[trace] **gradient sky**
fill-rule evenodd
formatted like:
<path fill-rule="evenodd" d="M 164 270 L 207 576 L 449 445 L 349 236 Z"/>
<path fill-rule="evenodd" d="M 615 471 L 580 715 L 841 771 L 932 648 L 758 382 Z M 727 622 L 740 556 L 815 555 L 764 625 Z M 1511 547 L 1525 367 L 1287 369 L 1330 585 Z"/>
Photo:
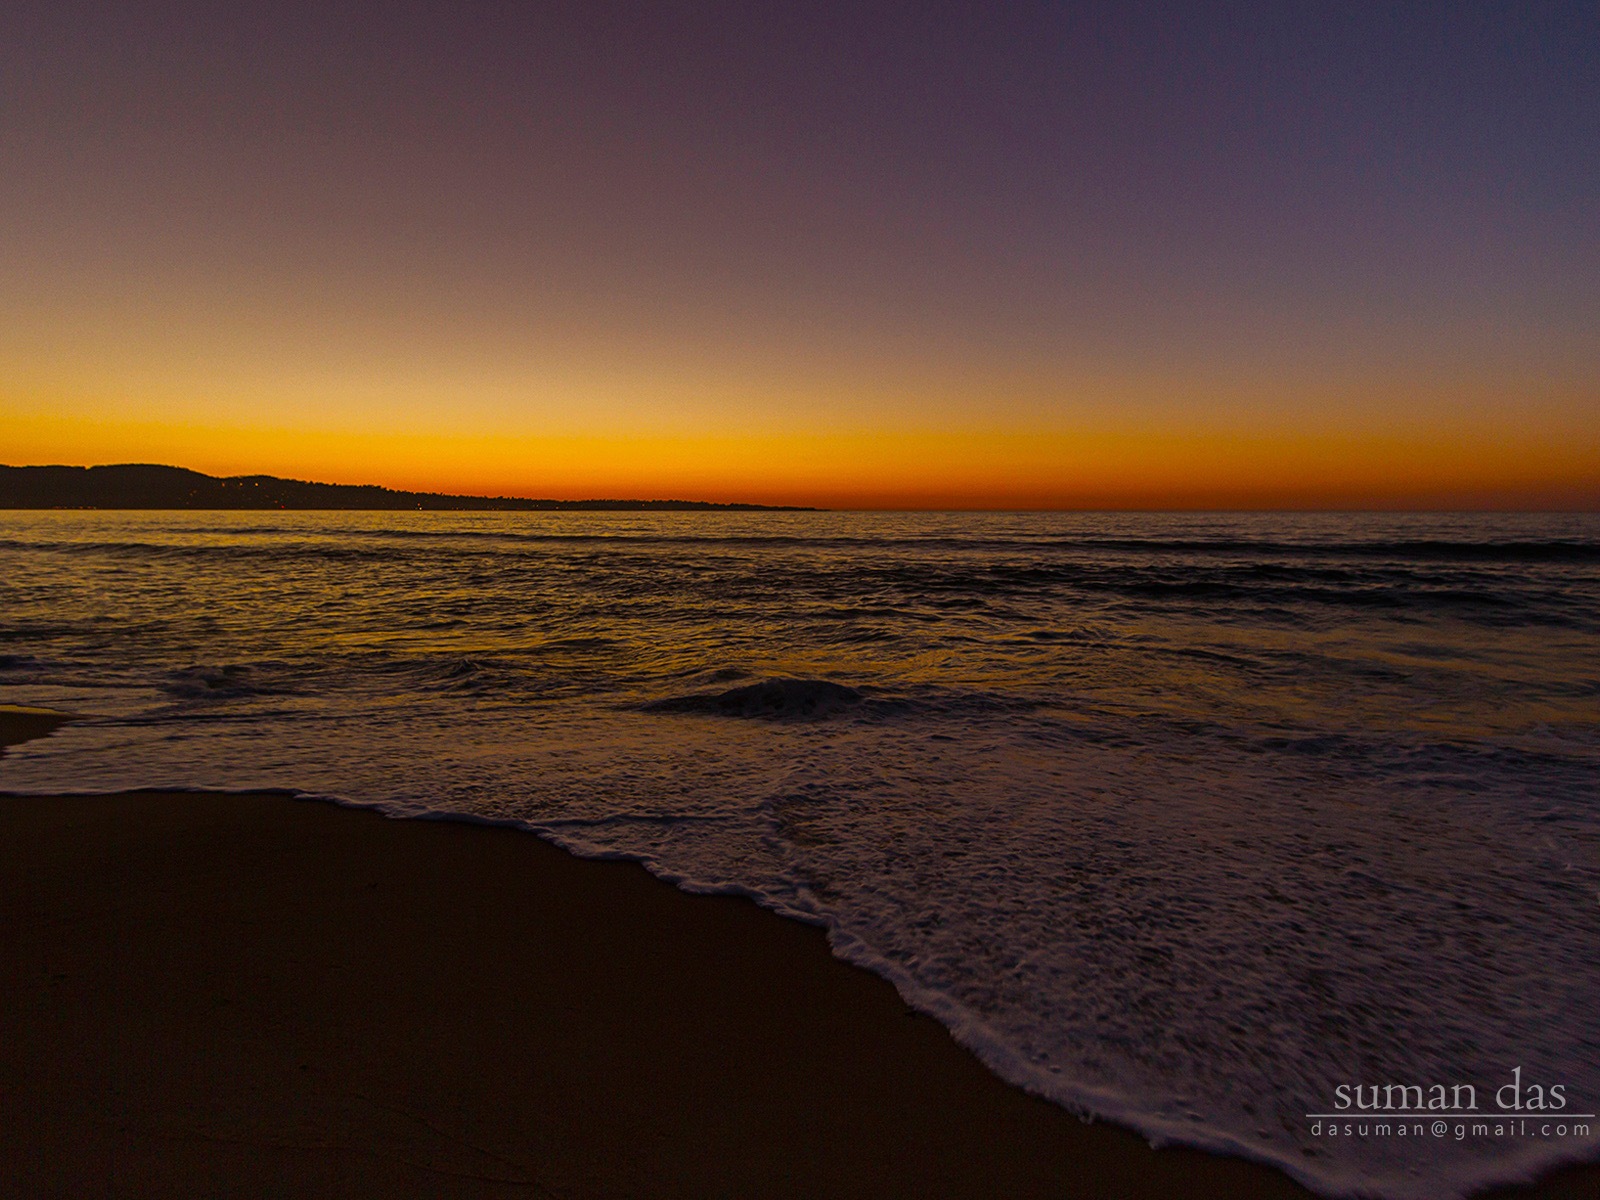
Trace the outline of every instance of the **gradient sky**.
<path fill-rule="evenodd" d="M 85 4 L 13 0 L 0 9 L 0 462 L 151 462 L 401 487 L 546 496 L 657 496 L 875 506 L 1038 507 L 1600 507 L 1600 4 L 673 4 Z"/>

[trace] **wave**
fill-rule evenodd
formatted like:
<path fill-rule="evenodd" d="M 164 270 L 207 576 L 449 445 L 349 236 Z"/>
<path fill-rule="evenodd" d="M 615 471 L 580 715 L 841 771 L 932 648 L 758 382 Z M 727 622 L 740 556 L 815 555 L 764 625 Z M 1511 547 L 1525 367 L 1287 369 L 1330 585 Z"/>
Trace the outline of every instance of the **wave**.
<path fill-rule="evenodd" d="M 215 666 L 195 665 L 173 671 L 158 686 L 161 691 L 174 698 L 186 700 L 224 700 L 294 694 L 296 689 L 287 685 L 284 677 L 292 671 L 288 664 L 280 662 L 260 663 L 231 663 Z"/>
<path fill-rule="evenodd" d="M 771 720 L 822 719 L 861 705 L 865 699 L 864 694 L 855 688 L 825 680 L 780 678 L 767 680 L 719 692 L 672 696 L 650 701 L 641 706 L 642 712 L 695 714 Z"/>
<path fill-rule="evenodd" d="M 1503 537 L 1458 538 L 1244 537 L 1221 534 L 1211 537 L 1008 536 L 994 533 L 970 535 L 934 533 L 750 532 L 745 530 L 648 532 L 636 529 L 603 530 L 427 529 L 396 527 L 338 530 L 339 546 L 279 540 L 304 536 L 306 529 L 279 526 L 218 529 L 195 527 L 184 533 L 272 539 L 267 545 L 202 543 L 190 545 L 129 540 L 31 540 L 0 537 L 0 550 L 143 555 L 201 554 L 206 555 L 364 558 L 384 551 L 359 547 L 362 542 L 463 542 L 476 553 L 483 543 L 719 546 L 860 549 L 919 548 L 991 553 L 1113 553 L 1137 556 L 1166 555 L 1392 559 L 1438 561 L 1526 563 L 1600 563 L 1600 540 L 1581 536 L 1573 538 Z"/>
<path fill-rule="evenodd" d="M 1158 553 L 1255 555 L 1285 557 L 1382 558 L 1475 561 L 1535 562 L 1600 562 L 1600 543 L 1591 540 L 1507 539 L 1483 540 L 1423 539 L 1335 540 L 1304 540 L 1217 538 L 1213 539 L 1074 538 L 1042 543 L 1024 543 L 1031 546 L 1049 545 L 1058 549 L 1082 549 Z"/>

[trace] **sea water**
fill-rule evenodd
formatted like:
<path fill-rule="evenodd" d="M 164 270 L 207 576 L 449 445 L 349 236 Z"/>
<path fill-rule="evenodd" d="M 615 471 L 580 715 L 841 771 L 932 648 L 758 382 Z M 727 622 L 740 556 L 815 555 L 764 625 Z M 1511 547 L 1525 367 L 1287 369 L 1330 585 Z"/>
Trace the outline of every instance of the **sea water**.
<path fill-rule="evenodd" d="M 286 789 L 405 814 L 513 821 L 581 854 L 635 858 L 686 889 L 745 893 L 781 913 L 825 925 L 837 954 L 880 972 L 1006 1079 L 1077 1111 L 1123 1121 L 1148 1135 L 1269 1160 L 1326 1193 L 1443 1196 L 1598 1153 L 1600 1075 L 1600 521 L 1595 516 L 735 513 L 166 513 L 0 512 L 0 701 L 68 708 L 87 718 L 0 761 L 0 788 L 23 792 L 151 787 Z M 1365 1100 L 1424 1107 L 1419 1119 L 1373 1121 Z"/>

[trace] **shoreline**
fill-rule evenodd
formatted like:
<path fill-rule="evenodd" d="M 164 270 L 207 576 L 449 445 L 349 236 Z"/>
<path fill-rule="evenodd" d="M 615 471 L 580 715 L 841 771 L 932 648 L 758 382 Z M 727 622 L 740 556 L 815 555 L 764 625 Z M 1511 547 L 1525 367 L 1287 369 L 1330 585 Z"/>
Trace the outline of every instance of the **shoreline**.
<path fill-rule="evenodd" d="M 0 758 L 4 757 L 7 747 L 47 736 L 63 725 L 77 719 L 77 715 L 58 710 L 40 707 L 0 704 Z"/>
<path fill-rule="evenodd" d="M 25 1184 L 24 1194 L 150 1196 L 261 1190 L 307 1195 L 818 1196 L 822 1195 L 1311 1197 L 1278 1169 L 1178 1145 L 1154 1151 L 1133 1131 L 1090 1123 L 1001 1081 L 930 1018 L 910 1012 L 888 981 L 833 957 L 822 929 L 782 918 L 740 898 L 684 894 L 633 863 L 581 859 L 521 830 L 462 822 L 392 820 L 372 811 L 266 793 L 138 792 L 82 796 L 0 795 L 0 929 L 0 998 L 12 1028 L 0 1042 L 0 1174 Z M 1564 1167 L 1538 1185 L 1484 1192 L 1501 1198 L 1593 1196 L 1600 1166 Z"/>

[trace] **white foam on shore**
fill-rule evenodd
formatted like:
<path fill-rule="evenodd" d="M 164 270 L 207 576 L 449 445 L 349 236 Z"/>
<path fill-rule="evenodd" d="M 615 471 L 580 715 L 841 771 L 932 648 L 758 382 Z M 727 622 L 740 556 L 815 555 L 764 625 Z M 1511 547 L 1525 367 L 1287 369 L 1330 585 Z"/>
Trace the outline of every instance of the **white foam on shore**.
<path fill-rule="evenodd" d="M 1272 1162 L 1328 1195 L 1450 1196 L 1596 1155 L 1600 1140 L 1316 1139 L 1305 1114 L 1330 1111 L 1339 1084 L 1499 1083 L 1511 1075 L 1565 1086 L 1582 1112 L 1600 1105 L 1600 724 L 1591 700 L 1600 665 L 1600 530 L 1568 518 L 1366 518 L 813 514 L 725 519 L 257 514 L 237 527 L 215 514 L 18 517 L 1 541 L 0 681 L 17 700 L 95 714 L 6 753 L 0 787 L 17 791 L 280 790 L 405 817 L 516 826 L 584 856 L 634 860 L 685 890 L 745 895 L 783 915 L 825 926 L 838 956 L 884 976 L 1006 1080 L 1049 1099 L 1168 1140 Z M 62 582 L 98 572 L 119 582 L 116 612 Z"/>
<path fill-rule="evenodd" d="M 1154 1114 L 1139 1097 L 1113 1086 L 1086 1084 L 1072 1076 L 1069 1064 L 1044 1065 L 1019 1050 L 1013 1038 L 948 992 L 927 985 L 903 963 L 880 952 L 833 913 L 819 909 L 803 887 L 776 892 L 752 888 L 738 881 L 685 874 L 647 853 L 609 847 L 571 836 L 570 829 L 526 820 L 420 806 L 415 803 L 369 802 L 334 793 L 279 787 L 200 788 L 157 784 L 145 787 L 85 790 L 80 794 L 114 794 L 131 791 L 279 795 L 289 800 L 329 804 L 380 813 L 393 819 L 458 822 L 530 833 L 582 858 L 636 862 L 652 874 L 688 893 L 742 896 L 781 916 L 825 928 L 835 956 L 889 980 L 908 1006 L 941 1022 L 957 1041 L 1006 1082 L 1072 1110 L 1086 1120 L 1103 1119 L 1134 1129 L 1153 1145 L 1178 1144 L 1259 1161 L 1278 1168 L 1319 1193 L 1331 1197 L 1392 1197 L 1398 1200 L 1469 1196 L 1491 1186 L 1532 1182 L 1558 1165 L 1599 1159 L 1595 1143 L 1530 1141 L 1525 1149 L 1462 1169 L 1435 1164 L 1377 1178 L 1369 1171 L 1350 1171 L 1337 1162 L 1316 1164 L 1266 1150 L 1193 1112 L 1181 1120 Z M 42 789 L 9 789 L 13 794 L 38 794 Z"/>

